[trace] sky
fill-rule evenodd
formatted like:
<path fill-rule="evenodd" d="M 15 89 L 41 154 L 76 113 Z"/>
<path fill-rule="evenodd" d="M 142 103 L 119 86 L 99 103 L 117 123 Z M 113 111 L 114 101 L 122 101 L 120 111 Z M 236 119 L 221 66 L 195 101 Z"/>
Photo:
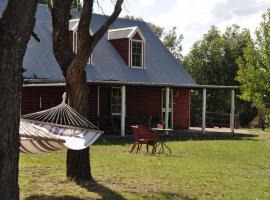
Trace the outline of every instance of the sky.
<path fill-rule="evenodd" d="M 243 28 L 248 28 L 253 33 L 260 23 L 262 14 L 270 7 L 270 0 L 125 0 L 125 4 L 121 16 L 130 15 L 142 17 L 145 21 L 149 21 L 163 27 L 168 30 L 174 26 L 177 26 L 177 32 L 183 34 L 184 38 L 182 42 L 183 48 L 183 54 L 186 55 L 189 51 L 194 42 L 198 40 L 208 31 L 210 27 L 214 25 L 220 28 L 223 32 L 228 25 L 237 24 Z M 104 0 L 99 2 L 104 11 L 97 7 L 95 8 L 95 12 L 109 14 L 112 12 L 113 6 L 110 2 L 112 0 Z"/>

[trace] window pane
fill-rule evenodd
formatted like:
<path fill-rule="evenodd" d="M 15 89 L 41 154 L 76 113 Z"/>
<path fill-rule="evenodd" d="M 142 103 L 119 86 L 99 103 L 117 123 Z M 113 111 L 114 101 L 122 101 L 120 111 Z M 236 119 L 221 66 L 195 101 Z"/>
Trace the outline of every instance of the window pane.
<path fill-rule="evenodd" d="M 111 104 L 112 114 L 120 114 L 121 112 L 121 88 L 112 88 L 112 100 Z"/>
<path fill-rule="evenodd" d="M 142 67 L 142 42 L 134 41 L 132 41 L 132 66 Z"/>

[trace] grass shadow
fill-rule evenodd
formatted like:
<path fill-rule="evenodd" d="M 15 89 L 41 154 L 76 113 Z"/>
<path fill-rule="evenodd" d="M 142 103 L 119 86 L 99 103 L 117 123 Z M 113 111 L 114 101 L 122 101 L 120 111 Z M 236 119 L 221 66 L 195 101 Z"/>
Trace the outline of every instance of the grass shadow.
<path fill-rule="evenodd" d="M 94 145 L 119 145 L 123 146 L 132 144 L 133 143 L 133 139 L 132 135 L 128 135 L 125 137 L 118 136 L 114 135 L 102 135 L 95 143 Z"/>
<path fill-rule="evenodd" d="M 89 182 L 90 181 L 76 181 L 76 184 L 84 188 L 90 192 L 92 192 L 96 193 L 101 196 L 103 200 L 125 200 L 125 198 L 116 192 L 112 190 L 97 182 L 94 179 Z"/>
<path fill-rule="evenodd" d="M 236 133 L 234 134 L 226 132 L 218 132 L 206 131 L 206 133 L 204 134 L 199 130 L 184 129 L 182 130 L 176 130 L 171 133 L 167 135 L 162 134 L 160 137 L 164 140 L 167 141 L 187 141 L 192 140 L 196 141 L 205 140 L 256 140 L 257 142 L 259 135 L 255 134 L 241 133 Z"/>
<path fill-rule="evenodd" d="M 199 198 L 193 197 L 191 197 L 186 195 L 182 195 L 178 193 L 164 192 L 160 194 L 165 197 L 164 198 L 169 200 L 170 199 L 188 200 L 196 200 Z"/>
<path fill-rule="evenodd" d="M 168 135 L 160 135 L 160 138 L 161 137 L 167 141 L 183 141 L 196 140 L 194 141 L 201 140 L 258 140 L 258 135 L 256 134 L 237 133 L 233 134 L 224 132 L 210 132 L 210 131 L 203 134 L 198 130 L 192 130 L 188 129 L 186 130 L 182 129 L 184 130 L 176 130 L 174 131 Z M 124 138 L 120 136 L 112 135 L 104 135 L 100 137 L 100 139 L 94 144 L 97 145 L 122 145 L 120 146 L 131 145 L 133 142 L 133 136 L 131 135 L 127 135 Z"/>
<path fill-rule="evenodd" d="M 25 200 L 84 200 L 82 199 L 74 196 L 66 195 L 62 196 L 46 195 L 31 195 L 33 196 L 26 197 Z"/>

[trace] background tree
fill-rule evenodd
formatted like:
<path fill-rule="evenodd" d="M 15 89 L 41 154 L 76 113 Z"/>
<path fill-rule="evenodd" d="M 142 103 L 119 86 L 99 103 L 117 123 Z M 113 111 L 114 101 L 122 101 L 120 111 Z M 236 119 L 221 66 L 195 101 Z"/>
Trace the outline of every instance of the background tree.
<path fill-rule="evenodd" d="M 268 9 L 266 13 L 262 17 L 262 23 L 261 21 L 260 26 L 256 31 L 256 36 L 255 41 L 250 41 L 247 46 L 244 50 L 244 54 L 238 59 L 238 63 L 239 69 L 237 76 L 237 80 L 241 83 L 242 87 L 241 94 L 241 98 L 251 102 L 255 105 L 260 108 L 270 108 L 270 54 L 270 9 Z"/>
<path fill-rule="evenodd" d="M 18 173 L 19 151 L 20 142 L 19 137 L 20 96 L 22 76 L 22 63 L 27 44 L 35 23 L 35 14 L 38 1 L 36 0 L 9 0 L 0 20 L 0 97 L 1 95 L 0 104 L 0 184 L 0 195 L 2 200 L 19 200 Z"/>
<path fill-rule="evenodd" d="M 243 55 L 244 48 L 245 48 L 251 40 L 249 31 L 245 29 L 240 29 L 238 25 L 233 25 L 226 28 L 225 32 L 221 33 L 216 27 L 212 27 L 203 37 L 200 41 L 195 42 L 189 54 L 184 59 L 183 63 L 187 70 L 198 84 L 215 85 L 240 85 L 235 79 L 238 70 L 238 66 L 236 62 L 239 57 Z M 230 92 L 223 90 L 209 90 L 207 98 L 208 103 L 207 107 L 208 111 L 220 113 L 230 113 Z M 237 108 L 236 106 L 236 112 L 240 113 L 241 118 L 240 121 L 242 126 L 247 125 L 252 118 L 256 115 L 256 110 L 252 109 L 252 113 L 250 113 L 251 107 L 250 103 L 243 101 L 236 97 Z M 191 94 L 191 119 L 199 119 L 201 108 L 201 94 L 197 93 Z M 200 119 L 196 124 L 200 123 Z"/>
<path fill-rule="evenodd" d="M 53 0 L 50 5 L 53 25 L 53 46 L 54 54 L 61 68 L 66 81 L 66 88 L 69 98 L 70 106 L 84 116 L 88 118 L 88 100 L 89 92 L 86 77 L 85 67 L 92 52 L 96 45 L 119 15 L 122 9 L 123 0 L 119 0 L 115 1 L 114 11 L 105 21 L 97 31 L 91 35 L 90 32 L 90 25 L 92 17 L 94 0 L 84 0 L 82 8 L 77 32 L 78 34 L 78 47 L 76 56 L 72 51 L 72 50 L 68 45 L 68 37 L 70 13 L 73 1 L 71 0 Z M 91 180 L 92 178 L 90 169 L 89 148 L 80 151 L 76 151 L 68 149 L 67 154 L 67 176 L 77 180 Z"/>
<path fill-rule="evenodd" d="M 182 51 L 182 45 L 181 43 L 183 39 L 183 35 L 181 34 L 178 36 L 176 32 L 176 27 L 174 27 L 166 33 L 164 35 L 163 42 L 164 44 L 174 56 L 179 62 L 181 62 L 183 58 Z"/>

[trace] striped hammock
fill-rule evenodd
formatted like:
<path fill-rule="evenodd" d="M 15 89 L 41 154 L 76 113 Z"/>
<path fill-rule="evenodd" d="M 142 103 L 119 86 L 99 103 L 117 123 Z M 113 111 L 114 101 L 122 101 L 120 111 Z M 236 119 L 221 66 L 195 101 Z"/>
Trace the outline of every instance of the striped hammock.
<path fill-rule="evenodd" d="M 39 153 L 50 152 L 66 148 L 74 150 L 81 150 L 87 147 L 95 142 L 100 136 L 103 132 L 90 122 L 65 103 L 66 99 L 66 93 L 64 93 L 62 103 L 57 106 L 51 108 L 47 110 L 42 111 L 21 116 L 19 132 L 20 136 L 20 151 L 24 153 L 31 153 L 35 154 Z"/>

